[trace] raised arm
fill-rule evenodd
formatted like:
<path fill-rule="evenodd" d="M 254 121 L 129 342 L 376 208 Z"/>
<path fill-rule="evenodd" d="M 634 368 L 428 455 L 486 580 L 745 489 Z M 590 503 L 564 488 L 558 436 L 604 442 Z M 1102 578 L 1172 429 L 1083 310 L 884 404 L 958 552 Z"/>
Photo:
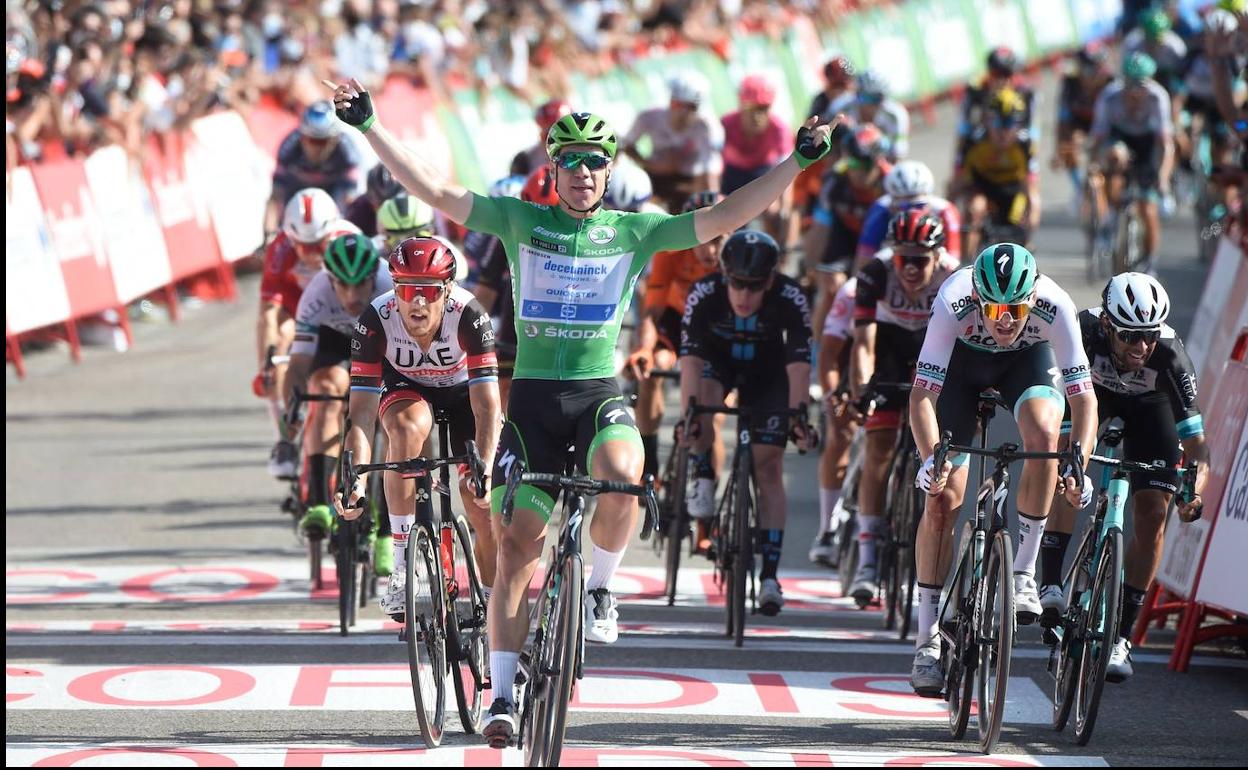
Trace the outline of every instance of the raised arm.
<path fill-rule="evenodd" d="M 817 118 L 809 118 L 798 132 L 795 152 L 762 176 L 737 190 L 713 206 L 697 210 L 694 217 L 695 234 L 699 242 L 704 243 L 732 232 L 758 216 L 783 195 L 800 171 L 822 158 L 831 148 L 831 135 L 834 128 L 845 121 L 839 114 L 831 123 L 819 124 Z"/>
<path fill-rule="evenodd" d="M 409 192 L 462 225 L 472 211 L 473 197 L 470 191 L 445 177 L 429 162 L 407 148 L 382 126 L 372 104 L 371 97 L 358 80 L 352 79 L 349 83 L 336 85 L 329 81 L 321 81 L 334 90 L 333 98 L 339 118 L 360 130 L 381 161 L 392 174 Z"/>

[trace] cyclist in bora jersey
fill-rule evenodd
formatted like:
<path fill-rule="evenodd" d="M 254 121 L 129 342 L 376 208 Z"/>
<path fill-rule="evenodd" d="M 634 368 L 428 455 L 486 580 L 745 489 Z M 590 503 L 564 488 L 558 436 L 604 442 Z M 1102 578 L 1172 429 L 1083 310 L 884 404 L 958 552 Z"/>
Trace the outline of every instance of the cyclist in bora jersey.
<path fill-rule="evenodd" d="M 643 460 L 639 437 L 614 379 L 613 350 L 638 276 L 655 251 L 693 247 L 736 229 L 764 211 L 786 191 L 801 169 L 828 153 L 831 126 L 810 119 L 798 133 L 794 154 L 712 207 L 681 215 L 633 214 L 600 210 L 617 150 L 616 134 L 604 120 L 590 113 L 574 113 L 557 120 L 547 135 L 547 149 L 560 202 L 557 207 L 538 206 L 508 198 L 486 198 L 447 180 L 429 162 L 402 146 L 378 121 L 369 94 L 357 80 L 334 87 L 339 117 L 360 130 L 379 157 L 408 190 L 468 229 L 495 233 L 503 239 L 515 287 L 518 335 L 512 401 L 531 408 L 510 411 L 491 474 L 495 512 L 499 511 L 505 479 L 518 459 L 533 471 L 561 472 L 570 443 L 577 448 L 577 465 L 594 476 L 637 483 Z M 491 674 L 495 698 L 484 733 L 494 746 L 507 745 L 516 727 L 513 684 L 520 652 L 528 633 L 527 588 L 540 555 L 547 522 L 555 510 L 551 491 L 522 484 L 512 525 L 498 528 L 498 573 L 489 609 Z M 593 569 L 587 584 L 585 639 L 602 643 L 614 642 L 618 634 L 616 603 L 608 587 L 635 526 L 638 502 L 630 496 L 602 495 L 590 527 Z"/>
<path fill-rule="evenodd" d="M 1080 341 L 1076 309 L 1068 294 L 1051 279 L 1039 274 L 1034 256 L 1021 245 L 1000 242 L 981 251 L 973 266 L 956 271 L 939 289 L 919 358 L 910 399 L 910 418 L 916 446 L 924 461 L 915 483 L 929 495 L 919 527 L 916 546 L 918 624 L 911 684 L 917 695 L 937 697 L 945 685 L 940 663 L 940 638 L 936 630 L 941 590 L 951 562 L 953 527 L 965 493 L 970 455 L 953 454 L 941 469 L 934 468 L 934 450 L 942 430 L 951 430 L 954 444 L 968 445 L 974 437 L 978 399 L 983 390 L 994 387 L 1012 408 L 1026 452 L 1054 452 L 1058 447 L 1064 400 L 1070 403 L 1074 439 L 1089 453 L 1095 438 L 1097 408 L 1086 355 Z M 1025 460 L 1017 488 L 1019 538 L 1015 558 L 1014 589 L 1017 621 L 1031 624 L 1042 613 L 1034 579 L 1035 563 L 1058 476 L 1056 460 Z M 1082 509 L 1092 498 L 1092 480 L 1080 469 L 1062 469 L 1065 499 Z"/>

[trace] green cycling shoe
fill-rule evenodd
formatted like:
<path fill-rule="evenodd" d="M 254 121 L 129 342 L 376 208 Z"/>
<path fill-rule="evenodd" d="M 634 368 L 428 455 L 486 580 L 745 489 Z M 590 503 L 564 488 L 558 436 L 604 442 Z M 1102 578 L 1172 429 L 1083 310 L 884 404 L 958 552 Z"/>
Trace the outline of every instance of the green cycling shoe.
<path fill-rule="evenodd" d="M 309 507 L 300 522 L 300 529 L 304 536 L 310 539 L 324 538 L 330 535 L 333 530 L 335 515 L 331 508 L 327 505 L 315 505 Z"/>

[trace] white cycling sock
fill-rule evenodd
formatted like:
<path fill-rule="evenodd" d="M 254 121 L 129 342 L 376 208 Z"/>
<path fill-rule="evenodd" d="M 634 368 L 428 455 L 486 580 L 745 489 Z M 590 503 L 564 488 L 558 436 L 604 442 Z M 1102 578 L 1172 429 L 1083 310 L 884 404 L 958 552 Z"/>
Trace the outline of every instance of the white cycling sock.
<path fill-rule="evenodd" d="M 514 684 L 518 667 L 519 652 L 492 651 L 489 656 L 490 674 L 493 688 L 492 693 L 492 699 L 504 698 L 509 704 L 515 705 L 515 691 Z"/>
<path fill-rule="evenodd" d="M 613 552 L 605 550 L 595 544 L 593 548 L 592 571 L 587 583 L 587 590 L 595 590 L 608 587 L 610 581 L 623 558 L 625 551 Z"/>
<path fill-rule="evenodd" d="M 415 520 L 415 514 L 399 515 L 390 514 L 389 517 L 393 540 L 393 551 L 396 574 L 401 572 L 405 573 L 406 567 L 406 553 L 409 535 Z"/>
<path fill-rule="evenodd" d="M 861 512 L 857 514 L 859 529 L 858 542 L 860 566 L 874 566 L 876 562 L 876 545 L 878 534 L 878 529 L 881 517 L 877 515 L 868 515 Z"/>
<path fill-rule="evenodd" d="M 1035 565 L 1042 541 L 1047 518 L 1036 518 L 1020 512 L 1018 517 L 1019 527 L 1018 546 L 1016 550 L 1014 566 L 1014 572 L 1035 575 Z"/>
<path fill-rule="evenodd" d="M 919 583 L 916 587 L 915 601 L 918 611 L 918 624 L 915 631 L 916 635 L 916 650 L 928 645 L 939 633 L 937 627 L 941 594 L 941 586 L 929 586 Z"/>
<path fill-rule="evenodd" d="M 841 488 L 820 488 L 819 492 L 820 508 L 820 534 L 832 531 L 833 527 L 833 518 L 835 507 L 839 500 L 841 493 Z"/>

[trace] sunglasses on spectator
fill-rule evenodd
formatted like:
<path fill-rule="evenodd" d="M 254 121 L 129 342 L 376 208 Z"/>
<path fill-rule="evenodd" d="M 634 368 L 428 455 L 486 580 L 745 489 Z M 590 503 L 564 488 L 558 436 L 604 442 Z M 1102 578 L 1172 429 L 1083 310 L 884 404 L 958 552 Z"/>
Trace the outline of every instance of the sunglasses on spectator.
<path fill-rule="evenodd" d="M 592 171 L 597 171 L 607 167 L 611 161 L 607 156 L 596 152 L 576 151 L 567 151 L 559 155 L 556 162 L 559 167 L 568 170 L 576 170 L 582 163 Z"/>
<path fill-rule="evenodd" d="M 985 303 L 981 302 L 980 306 L 983 317 L 988 320 L 995 321 L 1003 320 L 1008 315 L 1012 320 L 1023 321 L 1030 313 L 1032 306 L 1030 302 L 1018 303 Z"/>
<path fill-rule="evenodd" d="M 899 270 L 906 266 L 912 266 L 921 270 L 926 268 L 933 258 L 932 254 L 902 254 L 898 252 L 893 252 L 893 259 L 895 267 Z"/>
<path fill-rule="evenodd" d="M 735 290 L 756 293 L 764 291 L 766 287 L 767 279 L 743 279 L 728 275 L 727 280 L 729 287 Z"/>
<path fill-rule="evenodd" d="M 1147 344 L 1152 344 L 1158 341 L 1161 335 L 1161 329 L 1150 329 L 1144 330 L 1124 328 L 1110 322 L 1119 341 L 1125 344 L 1134 345 L 1142 341 Z"/>
<path fill-rule="evenodd" d="M 442 298 L 447 288 L 445 283 L 416 283 L 394 282 L 395 295 L 405 302 L 413 302 L 419 297 L 424 299 L 426 303 L 432 304 Z"/>

